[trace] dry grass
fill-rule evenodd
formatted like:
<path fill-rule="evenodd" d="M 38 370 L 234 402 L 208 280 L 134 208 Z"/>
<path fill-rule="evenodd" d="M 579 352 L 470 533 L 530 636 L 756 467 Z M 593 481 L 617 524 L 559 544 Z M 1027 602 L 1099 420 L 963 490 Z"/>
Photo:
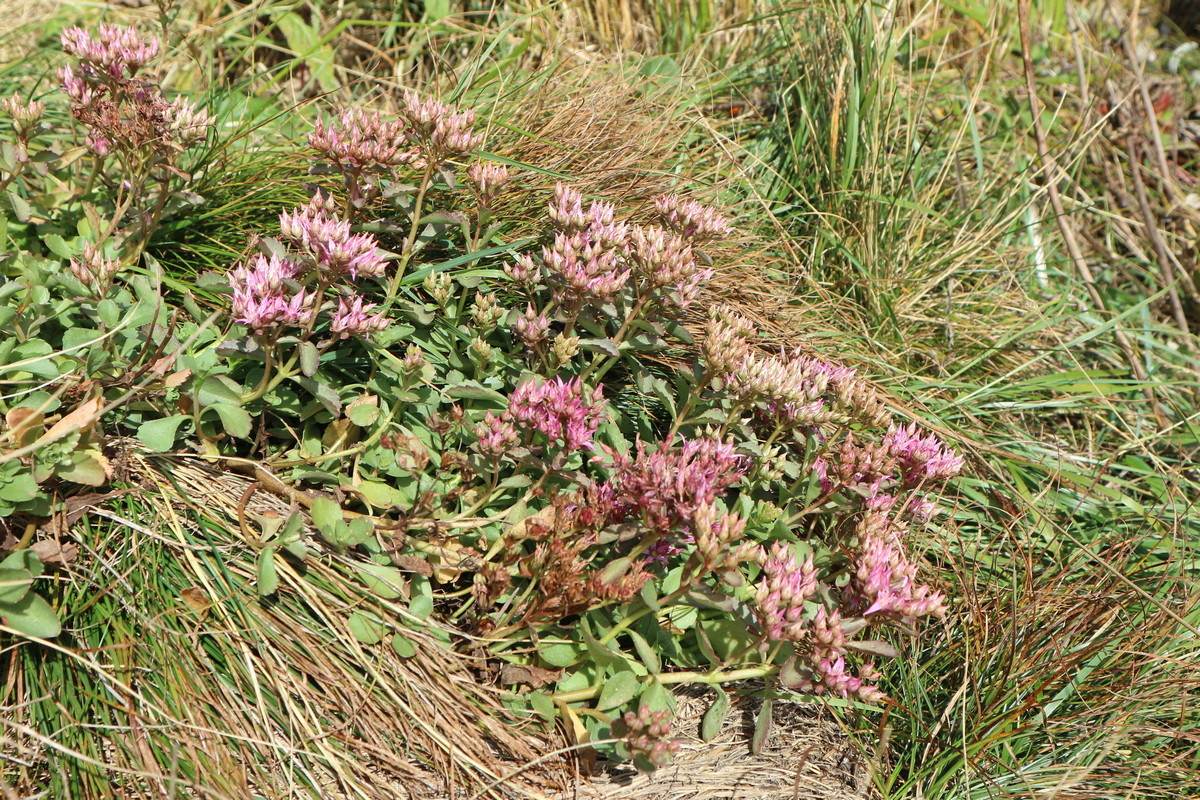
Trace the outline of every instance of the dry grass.
<path fill-rule="evenodd" d="M 505 709 L 503 691 L 489 684 L 486 665 L 444 644 L 456 632 L 411 618 L 405 602 L 380 600 L 357 579 L 353 556 L 314 554 L 300 567 L 279 561 L 281 584 L 277 599 L 259 599 L 253 589 L 257 542 L 239 535 L 239 507 L 253 481 L 189 459 L 142 456 L 131 450 L 125 455 L 128 479 L 142 485 L 137 523 L 102 507 L 91 511 L 112 524 L 92 523 L 87 541 L 101 528 L 110 530 L 103 548 L 88 549 L 64 576 L 79 592 L 117 593 L 122 611 L 101 624 L 102 631 L 78 632 L 78 639 L 102 638 L 104 647 L 52 648 L 47 660 L 65 659 L 67 679 L 84 686 L 93 680 L 110 699 L 56 735 L 64 742 L 83 735 L 92 754 L 74 754 L 33 730 L 39 704 L 55 701 L 12 684 L 2 729 L 12 745 L 4 754 L 13 791 L 34 792 L 47 768 L 87 773 L 95 797 L 168 796 L 179 788 L 206 798 L 242 798 L 254 795 L 389 798 L 408 796 L 458 796 L 494 782 L 550 749 L 549 740 Z M 481 796 L 536 798 L 565 784 L 565 763 L 553 760 L 507 781 Z M 361 645 L 346 625 L 354 611 L 372 616 L 387 632 L 379 644 Z M 10 644 L 3 656 L 10 682 L 30 668 L 34 643 Z M 289 514 L 287 501 L 261 491 L 253 494 L 244 514 Z M 415 656 L 402 658 L 387 643 L 399 632 L 417 646 Z M 19 753 L 35 745 L 42 751 L 29 768 L 12 768 L 31 759 Z M 119 574 L 116 564 L 134 565 Z M 59 689 L 74 694 L 79 685 Z"/>

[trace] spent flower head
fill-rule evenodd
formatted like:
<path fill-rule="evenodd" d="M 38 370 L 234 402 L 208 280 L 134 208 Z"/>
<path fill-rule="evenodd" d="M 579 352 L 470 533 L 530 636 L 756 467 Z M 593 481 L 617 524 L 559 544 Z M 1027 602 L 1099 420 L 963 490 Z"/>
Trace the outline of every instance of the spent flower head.
<path fill-rule="evenodd" d="M 637 713 L 631 711 L 627 712 L 612 725 L 614 735 L 623 739 L 631 760 L 642 770 L 651 771 L 668 763 L 680 748 L 680 740 L 668 738 L 670 734 L 670 712 L 666 710 L 653 712 L 644 704 Z"/>
<path fill-rule="evenodd" d="M 69 263 L 69 271 L 77 279 L 96 297 L 102 297 L 107 293 L 112 284 L 112 280 L 120 270 L 122 265 L 119 260 L 106 257 L 91 244 L 86 244 L 80 259 L 71 259 Z"/>
<path fill-rule="evenodd" d="M 733 446 L 713 438 L 705 437 L 683 441 L 677 446 L 661 441 L 652 453 L 639 438 L 635 459 L 607 448 L 614 461 L 615 512 L 619 515 L 639 515 L 650 529 L 671 543 L 681 542 L 694 531 L 694 515 L 702 508 L 710 505 L 730 487 L 742 478 L 748 467 L 746 459 L 736 453 Z"/>

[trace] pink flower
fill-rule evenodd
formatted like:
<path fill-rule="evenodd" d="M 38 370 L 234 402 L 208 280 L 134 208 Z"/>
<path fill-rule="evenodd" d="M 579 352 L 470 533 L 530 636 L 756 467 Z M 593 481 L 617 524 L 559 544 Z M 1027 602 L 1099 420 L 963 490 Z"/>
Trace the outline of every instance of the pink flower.
<path fill-rule="evenodd" d="M 318 118 L 309 139 L 309 145 L 338 166 L 352 170 L 392 166 L 411 163 L 419 157 L 413 148 L 403 123 L 398 120 L 385 120 L 378 114 L 371 114 L 359 109 L 347 109 L 342 111 L 336 124 Z"/>
<path fill-rule="evenodd" d="M 337 311 L 331 315 L 330 332 L 337 338 L 347 338 L 352 335 L 364 338 L 387 327 L 390 321 L 382 311 L 370 316 L 369 312 L 376 308 L 376 304 L 364 304 L 362 297 L 356 297 L 348 303 L 345 298 L 339 298 Z"/>
<path fill-rule="evenodd" d="M 407 123 L 410 129 L 410 137 L 420 144 L 424 161 L 439 163 L 450 157 L 467 153 L 478 147 L 482 139 L 471 131 L 475 120 L 474 110 L 462 110 L 430 98 L 422 100 L 416 92 L 409 90 L 404 93 L 398 113 Z"/>
<path fill-rule="evenodd" d="M 865 664 L 860 670 L 859 676 L 855 676 L 847 671 L 844 656 L 833 659 L 822 659 L 816 666 L 815 682 L 810 688 L 819 694 L 828 691 L 843 697 L 853 696 L 865 702 L 880 702 L 887 696 L 868 681 L 878 680 L 878 673 L 871 664 Z"/>
<path fill-rule="evenodd" d="M 698 202 L 675 195 L 664 195 L 655 200 L 656 209 L 665 222 L 678 233 L 686 238 L 697 240 L 729 237 L 734 231 L 733 227 L 726 218 L 714 209 Z"/>
<path fill-rule="evenodd" d="M 126 69 L 131 77 L 143 66 L 158 55 L 160 48 L 159 40 L 152 38 L 143 40 L 133 28 L 111 24 L 100 24 L 95 38 L 80 27 L 65 28 L 61 33 L 60 40 L 65 51 L 79 59 L 87 68 L 106 73 L 117 80 L 123 78 Z"/>
<path fill-rule="evenodd" d="M 817 576 L 811 553 L 802 565 L 792 555 L 788 546 L 781 542 L 775 542 L 763 566 L 763 574 L 757 590 L 756 601 L 758 613 L 768 638 L 775 641 L 787 640 L 800 641 L 807 635 L 809 623 L 805 616 L 804 603 L 816 592 Z"/>
<path fill-rule="evenodd" d="M 336 276 L 347 275 L 353 280 L 360 276 L 379 277 L 385 273 L 386 261 L 375 237 L 370 233 L 353 234 L 350 222 L 339 218 L 329 211 L 324 199 L 317 195 L 307 206 L 297 208 L 280 216 L 281 233 L 283 238 L 293 243 L 312 259 L 317 267 Z"/>
<path fill-rule="evenodd" d="M 620 252 L 613 248 L 607 248 L 592 240 L 587 231 L 572 234 L 560 233 L 556 235 L 553 247 L 543 249 L 543 261 L 547 270 L 559 280 L 555 290 L 556 299 L 570 303 L 577 303 L 587 300 L 603 301 L 611 300 L 630 278 L 630 270 L 620 268 Z"/>
<path fill-rule="evenodd" d="M 548 207 L 549 218 L 563 231 L 569 233 L 582 231 L 588 224 L 588 218 L 583 211 L 582 202 L 582 195 L 575 189 L 560 182 L 555 185 L 554 196 Z"/>
<path fill-rule="evenodd" d="M 535 284 L 540 278 L 540 269 L 533 261 L 532 257 L 527 254 L 522 254 L 513 262 L 505 263 L 504 270 L 507 277 L 517 283 L 528 285 Z"/>
<path fill-rule="evenodd" d="M 489 163 L 477 163 L 469 166 L 466 171 L 468 178 L 475 187 L 482 205 L 487 206 L 498 196 L 510 180 L 509 170 L 505 165 Z"/>
<path fill-rule="evenodd" d="M 654 453 L 648 453 L 643 442 L 639 438 L 636 459 L 613 452 L 615 473 L 612 479 L 616 499 L 614 511 L 617 515 L 639 514 L 650 528 L 669 540 L 673 546 L 686 541 L 692 532 L 695 513 L 703 507 L 710 505 L 745 474 L 748 467 L 746 459 L 735 453 L 733 446 L 710 438 L 686 440 L 678 448 L 661 441 Z"/>
<path fill-rule="evenodd" d="M 544 381 L 530 380 L 518 386 L 510 396 L 504 419 L 528 431 L 541 433 L 553 442 L 561 443 L 569 452 L 592 447 L 592 438 L 603 417 L 605 404 L 600 386 L 588 393 L 577 378 L 567 381 L 556 379 Z"/>
<path fill-rule="evenodd" d="M 315 297 L 300 289 L 293 293 L 289 284 L 299 270 L 299 265 L 274 255 L 269 258 L 260 254 L 251 266 L 239 266 L 230 273 L 230 284 L 233 291 L 232 309 L 235 320 L 247 325 L 259 333 L 278 327 L 309 325 L 315 317 Z"/>
<path fill-rule="evenodd" d="M 531 347 L 544 343 L 549 337 L 550 322 L 546 314 L 538 314 L 531 305 L 527 305 L 527 309 L 515 320 L 513 327 L 516 333 L 525 344 Z"/>
<path fill-rule="evenodd" d="M 497 459 L 509 452 L 518 442 L 518 435 L 512 424 L 488 411 L 485 419 L 475 427 L 475 435 L 479 438 L 474 447 L 482 454 Z"/>
<path fill-rule="evenodd" d="M 713 276 L 713 270 L 699 268 L 690 244 L 682 237 L 668 232 L 657 226 L 634 226 L 630 232 L 630 251 L 640 277 L 649 288 L 657 290 L 672 288 L 677 292 L 678 298 L 672 302 L 680 309 L 686 308 L 698 295 L 700 286 Z"/>
<path fill-rule="evenodd" d="M 899 618 L 911 623 L 923 616 L 943 613 L 944 596 L 923 585 L 919 585 L 916 580 L 917 567 L 904 556 L 901 544 L 895 536 L 869 536 L 863 544 L 853 580 L 847 591 L 859 598 L 858 604 L 866 606 L 862 616 L 883 615 Z"/>
<path fill-rule="evenodd" d="M 916 424 L 898 427 L 892 425 L 882 442 L 897 460 L 902 476 L 903 485 L 907 487 L 943 482 L 957 475 L 962 469 L 963 459 L 952 450 L 945 447 L 934 435 L 922 436 Z"/>

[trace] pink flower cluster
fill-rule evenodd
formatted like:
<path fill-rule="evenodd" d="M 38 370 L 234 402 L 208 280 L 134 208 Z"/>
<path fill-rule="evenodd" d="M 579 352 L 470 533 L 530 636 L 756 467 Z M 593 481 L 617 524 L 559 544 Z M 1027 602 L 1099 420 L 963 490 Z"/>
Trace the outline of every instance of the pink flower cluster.
<path fill-rule="evenodd" d="M 556 279 L 554 293 L 557 300 L 574 305 L 587 301 L 603 302 L 613 299 L 629 279 L 632 272 L 623 266 L 624 247 L 628 234 L 628 226 L 614 221 L 614 207 L 610 204 L 594 202 L 585 213 L 580 192 L 560 183 L 548 208 L 550 217 L 560 228 L 553 245 L 542 249 L 542 260 L 548 272 Z M 527 258 L 518 261 L 513 274 L 529 280 L 536 272 L 532 260 Z"/>
<path fill-rule="evenodd" d="M 337 217 L 332 209 L 332 201 L 317 194 L 307 206 L 296 208 L 291 212 L 280 214 L 280 224 L 282 237 L 296 246 L 321 274 L 334 278 L 346 276 L 355 281 L 361 276 L 378 278 L 384 274 L 386 262 L 375 237 L 368 233 L 353 234 L 350 222 Z"/>
<path fill-rule="evenodd" d="M 26 142 L 34 127 L 45 111 L 45 105 L 38 101 L 25 102 L 17 94 L 0 101 L 0 108 L 12 119 L 17 138 L 22 142 Z"/>
<path fill-rule="evenodd" d="M 746 473 L 748 466 L 746 459 L 735 452 L 733 445 L 710 438 L 684 440 L 679 447 L 661 441 L 654 452 L 649 452 L 639 438 L 635 459 L 610 450 L 616 468 L 611 481 L 614 491 L 613 517 L 618 518 L 638 514 L 650 529 L 659 535 L 670 552 L 656 551 L 656 555 L 667 555 L 678 550 L 676 543 L 688 541 L 694 529 L 695 516 L 700 509 L 710 505 Z"/>
<path fill-rule="evenodd" d="M 230 284 L 233 291 L 232 307 L 234 319 L 248 326 L 260 334 L 268 330 L 286 326 L 304 326 L 312 323 L 316 313 L 316 297 L 295 285 L 294 281 L 302 266 L 273 254 L 270 258 L 260 253 L 250 265 L 240 265 L 230 272 Z"/>
<path fill-rule="evenodd" d="M 775 542 L 762 567 L 763 573 L 756 593 L 756 607 L 764 630 L 770 639 L 776 641 L 802 641 L 808 634 L 810 623 L 806 616 L 804 603 L 815 594 L 817 583 L 817 575 L 811 553 L 803 564 L 799 563 L 785 543 Z"/>
<path fill-rule="evenodd" d="M 497 198 L 510 181 L 510 175 L 507 166 L 488 162 L 481 162 L 470 165 L 466 170 L 467 176 L 480 201 L 481 205 L 488 206 Z"/>
<path fill-rule="evenodd" d="M 397 120 L 386 120 L 376 113 L 369 113 L 359 109 L 346 109 L 341 112 L 336 123 L 317 118 L 314 131 L 309 136 L 309 145 L 332 162 L 345 169 L 356 170 L 413 163 L 419 155 L 410 145 L 403 123 Z"/>
<path fill-rule="evenodd" d="M 96 39 L 80 27 L 68 27 L 60 33 L 60 41 L 65 51 L 79 59 L 86 70 L 106 73 L 114 79 L 122 79 L 127 71 L 130 78 L 143 66 L 157 56 L 160 50 L 160 42 L 154 38 L 143 40 L 134 28 L 110 24 L 100 24 Z"/>
<path fill-rule="evenodd" d="M 349 301 L 345 298 L 339 298 L 338 307 L 330 316 L 330 332 L 336 338 L 347 338 L 351 336 L 366 338 L 372 333 L 381 331 L 388 326 L 389 320 L 382 311 L 371 315 L 377 305 L 364 302 L 362 297 L 355 297 Z"/>
<path fill-rule="evenodd" d="M 855 370 L 808 356 L 799 349 L 778 355 L 764 353 L 750 346 L 749 340 L 756 335 L 755 327 L 743 317 L 726 309 L 717 309 L 709 318 L 703 350 L 710 371 L 743 404 L 754 407 L 772 422 L 785 428 L 808 427 L 836 421 L 856 420 L 868 424 L 884 424 L 890 417 L 877 393 L 858 377 Z"/>
<path fill-rule="evenodd" d="M 230 272 L 234 318 L 260 333 L 283 326 L 310 326 L 323 302 L 322 289 L 340 280 L 381 276 L 384 271 L 384 256 L 373 235 L 353 233 L 349 222 L 336 217 L 332 198 L 317 193 L 307 205 L 280 215 L 281 238 L 295 246 L 292 257 L 259 255 L 248 265 L 239 266 Z M 339 299 L 336 309 L 330 312 L 330 332 L 334 339 L 365 338 L 386 328 L 390 321 L 384 313 L 355 293 L 351 292 Z M 300 278 L 316 273 L 319 290 L 305 291 L 300 284 Z"/>
<path fill-rule="evenodd" d="M 600 386 L 588 393 L 578 378 L 567 381 L 556 378 L 544 381 L 532 380 L 521 384 L 510 395 L 508 408 L 503 416 L 503 420 L 518 429 L 540 433 L 553 442 L 559 443 L 570 452 L 592 447 L 592 437 L 604 416 L 605 401 Z"/>
<path fill-rule="evenodd" d="M 923 436 L 915 423 L 905 426 L 890 428 L 883 441 L 889 452 L 897 461 L 901 474 L 902 485 L 907 488 L 924 485 L 941 483 L 957 475 L 962 469 L 963 459 L 952 450 L 946 447 L 933 435 Z"/>
<path fill-rule="evenodd" d="M 64 49 L 79 59 L 78 70 L 67 64 L 58 71 L 62 87 L 71 100 L 73 116 L 89 128 L 84 141 L 92 153 L 104 157 L 116 150 L 132 152 L 148 148 L 166 162 L 172 162 L 181 150 L 205 138 L 210 121 L 207 114 L 185 101 L 167 102 L 155 84 L 133 76 L 160 52 L 157 39 L 144 39 L 132 28 L 102 23 L 95 37 L 78 27 L 66 28 L 60 36 Z"/>
<path fill-rule="evenodd" d="M 432 99 L 421 100 L 415 92 L 405 91 L 398 113 L 399 119 L 386 119 L 377 113 L 369 113 L 359 109 L 342 109 L 335 123 L 318 119 L 309 138 L 310 146 L 348 173 L 359 174 L 367 170 L 405 165 L 422 168 L 430 164 L 439 164 L 449 157 L 469 152 L 478 146 L 480 139 L 471 130 L 474 120 L 474 111 L 460 110 Z M 497 186 L 501 177 L 494 171 L 488 175 L 492 185 Z"/>
<path fill-rule="evenodd" d="M 810 683 L 800 688 L 819 694 L 827 692 L 845 697 L 852 696 L 866 703 L 877 703 L 885 699 L 886 695 L 870 682 L 879 680 L 880 674 L 871 663 L 862 665 L 857 676 L 848 671 L 844 657 L 822 659 L 816 663 Z"/>
<path fill-rule="evenodd" d="M 852 582 L 848 588 L 864 616 L 869 618 L 873 616 L 896 618 L 911 623 L 924 616 L 943 613 L 944 595 L 918 583 L 916 577 L 917 565 L 908 559 L 899 536 L 892 529 L 873 530 L 869 513 L 862 529 L 866 531 Z"/>
<path fill-rule="evenodd" d="M 675 195 L 665 195 L 655 199 L 655 208 L 664 222 L 683 237 L 693 240 L 715 239 L 728 237 L 734 233 L 734 229 L 729 220 L 713 208 L 692 200 Z"/>
<path fill-rule="evenodd" d="M 630 711 L 625 713 L 613 727 L 614 734 L 623 738 L 631 759 L 645 762 L 651 768 L 665 765 L 680 749 L 680 740 L 668 738 L 671 729 L 668 710 L 653 712 L 644 704 L 637 713 Z"/>
<path fill-rule="evenodd" d="M 422 100 L 415 91 L 406 90 L 398 113 L 408 125 L 408 138 L 420 146 L 421 155 L 426 163 L 437 164 L 453 156 L 465 154 L 477 148 L 482 142 L 482 137 L 471 131 L 475 121 L 475 112 L 469 109 L 463 110 L 430 98 Z"/>
<path fill-rule="evenodd" d="M 663 295 L 672 307 L 681 310 L 686 308 L 698 297 L 701 286 L 711 278 L 715 271 L 708 268 L 700 268 L 690 244 L 684 236 L 670 233 L 658 226 L 636 226 L 631 230 L 629 251 L 636 270 L 643 282 L 651 291 L 674 290 L 674 294 Z"/>
<path fill-rule="evenodd" d="M 581 192 L 559 182 L 548 206 L 549 218 L 557 228 L 554 245 L 542 249 L 542 262 L 551 277 L 556 300 L 575 307 L 584 302 L 607 302 L 613 300 L 633 278 L 637 278 L 637 294 L 646 300 L 657 297 L 661 309 L 676 311 L 684 309 L 696 299 L 702 284 L 712 277 L 713 270 L 700 268 L 687 236 L 656 226 L 639 226 L 615 221 L 615 208 L 611 203 L 593 202 L 585 209 Z M 508 268 L 509 277 L 531 286 L 538 279 L 538 273 L 533 261 L 526 256 Z"/>

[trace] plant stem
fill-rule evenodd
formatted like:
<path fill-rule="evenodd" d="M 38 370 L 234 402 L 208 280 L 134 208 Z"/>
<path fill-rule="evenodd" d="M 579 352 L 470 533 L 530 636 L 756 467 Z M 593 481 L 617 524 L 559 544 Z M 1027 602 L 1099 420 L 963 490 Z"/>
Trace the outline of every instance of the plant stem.
<path fill-rule="evenodd" d="M 778 666 L 771 664 L 725 671 L 719 669 L 709 672 L 687 671 L 645 676 L 642 681 L 656 680 L 663 685 L 671 685 L 685 683 L 699 683 L 709 685 L 717 685 L 730 682 L 765 677 L 778 671 Z M 557 702 L 569 703 L 590 700 L 599 696 L 602 687 L 595 686 L 581 689 L 553 694 L 550 699 Z"/>

